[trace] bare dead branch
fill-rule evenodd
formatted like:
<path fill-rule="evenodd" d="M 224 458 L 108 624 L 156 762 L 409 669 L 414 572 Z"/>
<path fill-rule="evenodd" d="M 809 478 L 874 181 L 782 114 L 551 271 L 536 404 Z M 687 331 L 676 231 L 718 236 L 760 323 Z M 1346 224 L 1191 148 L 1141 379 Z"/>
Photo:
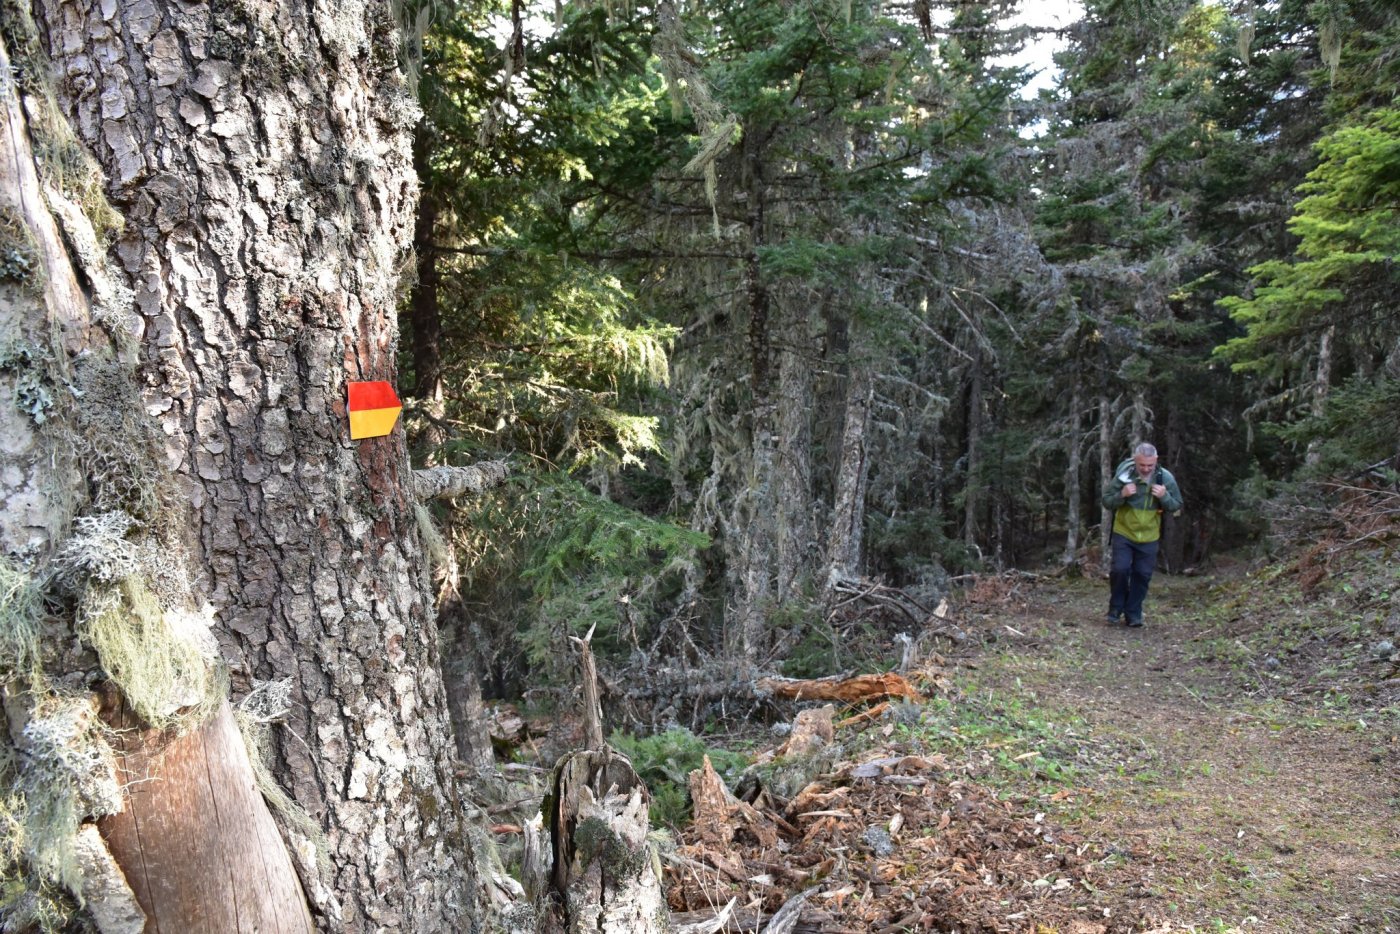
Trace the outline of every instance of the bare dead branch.
<path fill-rule="evenodd" d="M 477 495 L 492 487 L 502 484 L 508 478 L 508 465 L 506 460 L 495 460 L 462 467 L 442 466 L 413 471 L 413 487 L 416 498 L 423 501 L 466 494 Z"/>

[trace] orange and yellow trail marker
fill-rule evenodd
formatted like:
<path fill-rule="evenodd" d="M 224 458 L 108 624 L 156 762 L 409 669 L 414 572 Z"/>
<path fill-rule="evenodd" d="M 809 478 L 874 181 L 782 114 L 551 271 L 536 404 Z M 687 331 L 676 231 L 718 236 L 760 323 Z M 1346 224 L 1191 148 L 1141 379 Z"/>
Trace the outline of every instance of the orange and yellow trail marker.
<path fill-rule="evenodd" d="M 388 381 L 373 381 L 369 382 L 349 382 L 348 387 L 348 405 L 351 439 L 363 439 L 388 435 L 392 430 L 402 409 L 401 401 Z"/>

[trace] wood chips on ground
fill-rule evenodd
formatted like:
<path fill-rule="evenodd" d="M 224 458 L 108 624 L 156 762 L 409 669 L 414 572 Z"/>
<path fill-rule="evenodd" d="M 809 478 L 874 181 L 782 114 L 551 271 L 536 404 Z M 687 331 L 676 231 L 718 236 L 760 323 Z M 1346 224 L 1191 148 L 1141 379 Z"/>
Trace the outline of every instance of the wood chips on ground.
<path fill-rule="evenodd" d="M 958 931 L 964 934 L 1099 934 L 1141 930 L 1146 918 L 1125 916 L 1121 907 L 1108 913 L 1092 897 L 1101 873 L 1092 848 L 1078 836 L 1048 826 L 1042 818 L 961 779 L 941 755 L 925 757 L 876 752 L 859 762 L 846 763 L 785 801 L 762 792 L 752 803 L 736 800 L 709 765 L 691 775 L 697 819 L 680 834 L 677 857 L 665 872 L 671 910 L 692 921 L 714 915 L 733 899 L 737 907 L 723 931 L 763 931 L 768 920 L 795 896 L 806 895 L 792 932 L 913 932 Z"/>

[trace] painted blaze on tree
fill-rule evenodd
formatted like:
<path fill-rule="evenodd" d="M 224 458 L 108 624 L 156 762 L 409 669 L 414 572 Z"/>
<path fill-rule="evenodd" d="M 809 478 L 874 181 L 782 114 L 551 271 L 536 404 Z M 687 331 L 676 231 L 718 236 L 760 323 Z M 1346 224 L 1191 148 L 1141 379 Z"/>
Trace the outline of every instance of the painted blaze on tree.
<path fill-rule="evenodd" d="M 391 432 L 398 419 L 402 406 L 390 383 L 386 381 L 352 382 L 348 384 L 348 413 L 351 438 L 355 440 L 385 436 Z"/>

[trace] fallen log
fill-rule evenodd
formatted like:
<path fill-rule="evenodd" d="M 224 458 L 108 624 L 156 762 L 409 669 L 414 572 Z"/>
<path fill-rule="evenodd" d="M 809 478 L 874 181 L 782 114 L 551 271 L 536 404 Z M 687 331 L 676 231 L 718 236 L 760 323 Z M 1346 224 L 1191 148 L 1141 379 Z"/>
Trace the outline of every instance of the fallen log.
<path fill-rule="evenodd" d="M 924 699 L 908 680 L 896 673 L 890 672 L 883 674 L 868 674 L 851 677 L 801 680 L 772 677 L 761 678 L 755 684 L 756 689 L 776 697 L 795 700 L 825 700 L 853 704 L 865 701 L 899 697 L 919 703 Z"/>

